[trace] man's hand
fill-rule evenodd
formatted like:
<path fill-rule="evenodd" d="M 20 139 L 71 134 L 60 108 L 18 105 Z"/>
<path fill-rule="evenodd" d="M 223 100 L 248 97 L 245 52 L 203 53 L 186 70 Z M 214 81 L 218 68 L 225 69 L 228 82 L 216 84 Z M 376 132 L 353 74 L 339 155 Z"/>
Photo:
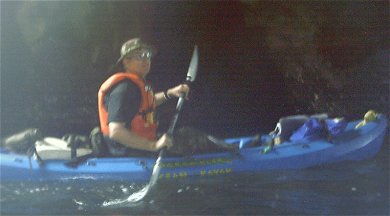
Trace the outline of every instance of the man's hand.
<path fill-rule="evenodd" d="M 169 135 L 165 134 L 158 140 L 157 139 L 156 146 L 156 150 L 159 150 L 165 147 L 169 148 L 168 149 L 172 147 L 173 145 L 172 139 Z"/>
<path fill-rule="evenodd" d="M 180 97 L 181 94 L 184 93 L 187 100 L 189 98 L 187 98 L 190 88 L 189 90 L 189 86 L 186 84 L 181 84 L 177 86 L 167 90 L 167 93 L 169 97 Z"/>

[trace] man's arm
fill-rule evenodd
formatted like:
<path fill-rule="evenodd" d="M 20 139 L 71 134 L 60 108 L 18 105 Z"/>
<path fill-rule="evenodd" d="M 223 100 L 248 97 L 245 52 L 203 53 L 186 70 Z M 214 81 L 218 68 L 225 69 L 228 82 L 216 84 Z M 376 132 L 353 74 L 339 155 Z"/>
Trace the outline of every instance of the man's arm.
<path fill-rule="evenodd" d="M 150 151 L 154 151 L 158 150 L 156 146 L 156 141 L 150 141 L 144 138 L 139 136 L 128 129 L 126 128 L 124 123 L 116 122 L 110 122 L 109 125 L 109 138 L 113 140 L 129 147 L 137 149 Z"/>
<path fill-rule="evenodd" d="M 189 89 L 188 85 L 184 84 L 182 84 L 167 90 L 166 92 L 162 92 L 156 93 L 154 97 L 155 97 L 156 106 L 158 106 L 160 105 L 169 99 L 175 97 L 180 97 L 180 94 L 183 93 L 186 95 L 188 95 Z"/>
<path fill-rule="evenodd" d="M 150 141 L 144 138 L 137 135 L 129 130 L 125 128 L 124 123 L 112 122 L 110 123 L 109 124 L 109 137 L 117 142 L 130 147 L 132 148 L 149 151 L 155 151 L 159 150 L 164 147 L 166 147 L 170 148 L 173 144 L 172 145 L 172 140 L 168 135 L 164 134 L 159 140 L 155 141 Z"/>

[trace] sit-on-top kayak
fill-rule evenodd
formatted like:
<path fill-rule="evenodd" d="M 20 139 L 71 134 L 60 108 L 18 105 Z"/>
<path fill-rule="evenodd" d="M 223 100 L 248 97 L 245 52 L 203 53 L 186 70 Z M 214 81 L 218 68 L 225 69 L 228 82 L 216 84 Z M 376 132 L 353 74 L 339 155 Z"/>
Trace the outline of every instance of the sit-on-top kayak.
<path fill-rule="evenodd" d="M 379 113 L 376 120 L 365 123 L 362 127 L 355 128 L 360 121 L 349 122 L 344 131 L 330 142 L 325 138 L 313 140 L 287 141 L 273 147 L 268 153 L 264 153 L 265 145 L 252 146 L 240 148 L 238 152 L 225 152 L 195 155 L 191 157 L 173 157 L 163 158 L 160 179 L 169 180 L 197 177 L 206 178 L 210 176 L 235 175 L 251 172 L 260 172 L 270 170 L 299 169 L 350 160 L 363 160 L 374 156 L 379 151 L 384 139 L 387 129 L 387 118 Z M 44 159 L 43 163 L 33 157 L 13 153 L 3 148 L 1 152 L 1 181 L 47 181 L 70 180 L 112 180 L 138 182 L 145 182 L 149 181 L 156 158 L 135 157 L 109 158 L 89 158 L 72 168 L 66 165 L 67 159 Z M 224 139 L 227 144 L 244 146 L 248 143 L 252 142 L 258 137 L 247 137 Z"/>

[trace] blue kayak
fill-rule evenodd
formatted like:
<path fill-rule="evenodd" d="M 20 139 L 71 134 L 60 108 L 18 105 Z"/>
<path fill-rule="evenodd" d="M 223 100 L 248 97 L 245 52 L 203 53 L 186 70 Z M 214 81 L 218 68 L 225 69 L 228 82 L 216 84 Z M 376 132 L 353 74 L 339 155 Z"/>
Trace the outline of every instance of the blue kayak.
<path fill-rule="evenodd" d="M 379 113 L 375 121 L 367 122 L 363 127 L 355 128 L 361 120 L 349 122 L 344 131 L 330 142 L 323 138 L 312 140 L 287 141 L 275 146 L 268 153 L 264 153 L 264 145 L 251 146 L 242 148 L 236 152 L 225 152 L 195 155 L 191 157 L 171 157 L 162 159 L 160 179 L 167 180 L 201 178 L 259 172 L 274 170 L 300 169 L 345 161 L 363 160 L 375 156 L 380 149 L 387 131 L 387 118 Z M 95 180 L 145 182 L 149 181 L 156 158 L 137 157 L 109 158 L 88 158 L 76 167 L 70 167 L 66 165 L 67 159 L 49 159 L 39 162 L 36 158 L 10 152 L 2 148 L 0 152 L 1 181 L 40 181 Z M 224 139 L 225 143 L 243 146 L 257 139 L 257 136 Z"/>

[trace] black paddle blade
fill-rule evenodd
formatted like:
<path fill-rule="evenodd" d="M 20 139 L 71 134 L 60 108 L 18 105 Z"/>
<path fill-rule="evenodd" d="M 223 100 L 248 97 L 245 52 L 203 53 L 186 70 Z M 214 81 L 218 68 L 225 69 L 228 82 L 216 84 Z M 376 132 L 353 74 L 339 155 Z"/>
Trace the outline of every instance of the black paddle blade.
<path fill-rule="evenodd" d="M 127 202 L 132 202 L 130 203 L 138 202 L 144 199 L 150 192 L 154 187 L 155 184 L 157 183 L 161 169 L 161 160 L 164 154 L 164 149 L 162 149 L 159 154 L 159 156 L 153 169 L 153 170 L 149 184 L 139 191 L 133 194 L 127 198 Z"/>

